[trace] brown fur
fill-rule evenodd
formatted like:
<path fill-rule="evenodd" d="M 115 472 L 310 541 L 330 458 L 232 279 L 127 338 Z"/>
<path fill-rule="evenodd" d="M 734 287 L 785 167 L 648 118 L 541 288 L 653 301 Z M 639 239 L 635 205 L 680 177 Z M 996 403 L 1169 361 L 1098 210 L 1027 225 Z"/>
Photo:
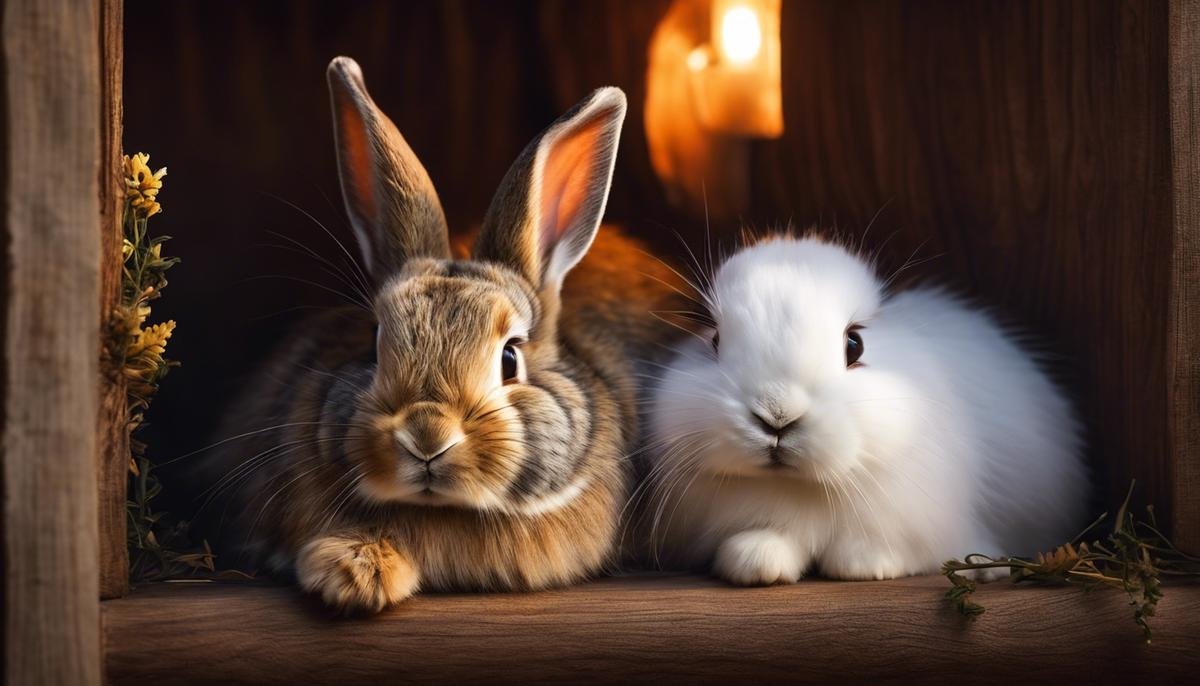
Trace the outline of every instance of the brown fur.
<path fill-rule="evenodd" d="M 677 292 L 683 291 L 674 274 L 613 229 L 605 229 L 580 267 L 563 277 L 592 241 L 603 205 L 625 102 L 611 91 L 597 92 L 528 146 L 500 187 L 470 262 L 429 254 L 431 246 L 448 245 L 423 234 L 446 231 L 426 210 L 439 204 L 422 170 L 363 169 L 361 152 L 342 151 L 343 185 L 360 240 L 381 241 L 387 250 L 363 249 L 378 287 L 370 316 L 351 310 L 330 311 L 306 323 L 278 354 L 233 413 L 228 433 L 248 437 L 230 442 L 212 466 L 233 488 L 233 523 L 225 529 L 269 567 L 294 571 L 302 587 L 341 609 L 374 611 L 424 589 L 529 589 L 574 582 L 612 563 L 618 530 L 634 477 L 630 456 L 639 442 L 637 361 L 662 358 L 675 331 L 652 318 L 653 310 L 680 309 Z M 351 102 L 338 127 L 343 139 L 358 132 L 356 121 L 384 121 L 362 89 L 361 75 L 336 60 L 330 71 L 335 103 Z M 376 195 L 360 207 L 390 207 L 400 222 L 424 222 L 396 233 L 372 224 L 368 211 L 355 210 L 357 188 L 380 189 L 378 175 L 409 179 L 396 196 Z M 499 353 L 512 335 L 528 338 L 516 344 L 524 360 L 524 377 L 500 384 Z M 367 131 L 367 147 L 403 145 L 403 139 L 386 128 L 381 135 Z M 392 162 L 412 156 L 406 147 L 388 154 Z"/>

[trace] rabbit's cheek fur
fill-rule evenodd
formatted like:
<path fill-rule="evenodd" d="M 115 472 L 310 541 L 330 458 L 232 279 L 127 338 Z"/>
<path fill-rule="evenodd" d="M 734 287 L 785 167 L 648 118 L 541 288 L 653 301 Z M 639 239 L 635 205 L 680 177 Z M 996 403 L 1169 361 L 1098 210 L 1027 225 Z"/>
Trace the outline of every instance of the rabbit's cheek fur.
<path fill-rule="evenodd" d="M 817 481 L 827 481 L 853 469 L 859 464 L 863 443 L 858 425 L 847 404 L 841 397 L 835 399 L 815 401 L 800 422 L 800 426 L 780 440 L 780 462 L 792 470 L 781 470 L 781 474 L 797 476 Z"/>
<path fill-rule="evenodd" d="M 568 487 L 577 475 L 585 442 L 570 439 L 574 436 L 587 436 L 591 430 L 591 419 L 585 409 L 586 400 L 577 386 L 567 378 L 554 372 L 535 375 L 530 384 L 512 386 L 510 397 L 520 431 L 521 459 L 506 487 L 505 496 L 515 509 Z"/>
<path fill-rule="evenodd" d="M 369 430 L 349 433 L 345 452 L 359 459 L 364 475 L 358 486 L 360 495 L 373 502 L 402 502 L 425 505 L 453 505 L 518 512 L 544 509 L 551 498 L 558 507 L 579 492 L 585 480 L 579 472 L 587 442 L 564 440 L 571 436 L 587 436 L 592 430 L 587 400 L 580 388 L 569 378 L 551 370 L 536 371 L 530 383 L 504 386 L 488 403 L 474 403 L 465 420 L 453 419 L 451 409 L 424 409 L 433 403 L 418 403 L 391 416 L 362 414 L 355 421 L 371 425 Z M 435 459 L 426 461 L 413 454 L 422 450 L 415 444 L 439 446 L 452 443 L 451 447 Z"/>
<path fill-rule="evenodd" d="M 895 375 L 878 369 L 864 368 L 849 373 L 862 375 L 863 385 L 853 389 L 853 396 L 846 404 L 849 418 L 856 428 L 860 443 L 860 461 L 869 465 L 885 462 L 884 469 L 888 469 L 885 458 L 902 454 L 904 446 L 913 445 L 915 434 L 933 420 L 929 413 L 932 408 L 913 400 L 921 397 L 921 391 Z"/>

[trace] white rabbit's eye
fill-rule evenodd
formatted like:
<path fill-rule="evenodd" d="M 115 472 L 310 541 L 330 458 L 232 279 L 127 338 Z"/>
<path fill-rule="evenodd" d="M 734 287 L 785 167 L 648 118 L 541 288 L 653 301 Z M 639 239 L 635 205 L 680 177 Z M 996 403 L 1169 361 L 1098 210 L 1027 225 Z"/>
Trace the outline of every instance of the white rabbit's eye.
<path fill-rule="evenodd" d="M 720 340 L 719 331 L 714 331 L 711 343 L 714 353 L 719 353 L 719 346 Z"/>
<path fill-rule="evenodd" d="M 861 336 L 859 332 L 862 327 L 858 325 L 853 325 L 847 329 L 845 336 L 845 356 L 847 369 L 862 365 L 859 361 L 864 351 L 864 344 Z"/>
<path fill-rule="evenodd" d="M 523 361 L 515 339 L 505 344 L 502 350 L 501 357 L 501 369 L 502 379 L 505 384 L 519 382 L 523 371 L 522 366 Z"/>

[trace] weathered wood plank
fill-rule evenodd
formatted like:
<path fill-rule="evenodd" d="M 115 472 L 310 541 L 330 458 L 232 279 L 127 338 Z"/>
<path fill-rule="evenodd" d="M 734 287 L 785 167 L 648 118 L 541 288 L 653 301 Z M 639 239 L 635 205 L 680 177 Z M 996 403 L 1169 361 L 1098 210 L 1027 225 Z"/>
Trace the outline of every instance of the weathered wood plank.
<path fill-rule="evenodd" d="M 123 0 L 102 0 L 100 33 L 101 67 L 101 161 L 99 187 L 102 214 L 100 228 L 100 355 L 101 391 L 97 430 L 98 519 L 100 535 L 100 593 L 102 598 L 120 597 L 128 591 L 129 562 L 126 541 L 126 499 L 129 452 L 127 393 L 120 360 L 109 351 L 111 315 L 119 303 L 122 267 L 121 253 L 123 196 L 120 192 L 123 112 L 122 89 L 123 61 Z"/>
<path fill-rule="evenodd" d="M 1155 643 L 1145 646 L 1123 594 L 991 584 L 978 593 L 988 612 L 972 622 L 952 612 L 943 597 L 947 584 L 940 576 L 855 584 L 812 580 L 788 587 L 737 589 L 697 577 L 649 576 L 605 580 L 556 592 L 492 595 L 420 595 L 381 616 L 361 619 L 329 618 L 320 608 L 286 588 L 204 584 L 156 585 L 104 604 L 108 676 L 114 684 L 225 683 L 586 683 L 755 683 L 881 680 L 994 684 L 1009 678 L 1036 681 L 1162 683 L 1200 667 L 1194 639 L 1200 630 L 1200 586 L 1169 587 L 1155 622 Z"/>
<path fill-rule="evenodd" d="M 98 400 L 96 343 L 99 335 L 99 203 L 100 99 L 99 16 L 95 5 L 64 0 L 6 0 L 2 9 L 3 156 L 4 336 L 3 421 L 3 539 L 5 682 L 12 684 L 100 684 L 101 678 L 96 519 L 95 434 Z"/>
<path fill-rule="evenodd" d="M 1173 518 L 1175 537 L 1179 545 L 1191 551 L 1200 551 L 1200 0 L 1172 0 L 1170 7 L 1169 57 L 1174 235 L 1168 350 L 1169 380 L 1169 401 L 1173 458 Z"/>

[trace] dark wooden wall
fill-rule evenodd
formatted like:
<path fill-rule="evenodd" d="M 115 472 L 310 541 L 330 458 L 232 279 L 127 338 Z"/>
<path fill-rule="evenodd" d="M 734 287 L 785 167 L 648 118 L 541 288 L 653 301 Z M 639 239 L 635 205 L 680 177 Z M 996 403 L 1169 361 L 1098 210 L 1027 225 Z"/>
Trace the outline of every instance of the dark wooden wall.
<path fill-rule="evenodd" d="M 785 136 L 752 147 L 753 201 L 742 217 L 756 225 L 824 223 L 858 235 L 877 214 L 866 244 L 883 249 L 885 265 L 929 257 L 912 274 L 944 280 L 978 296 L 1043 339 L 1056 354 L 1055 371 L 1070 383 L 1089 425 L 1091 456 L 1104 502 L 1118 499 L 1134 474 L 1162 513 L 1169 511 L 1170 449 L 1167 414 L 1167 316 L 1172 248 L 1165 2 L 826 2 L 787 0 L 783 18 Z M 640 118 L 647 43 L 665 0 L 560 2 L 151 3 L 138 0 L 127 3 L 126 148 L 152 152 L 153 162 L 171 165 L 157 227 L 176 236 L 168 251 L 185 258 L 157 312 L 181 321 L 170 351 L 185 364 L 169 378 L 152 413 L 150 437 L 158 455 L 169 458 L 205 441 L 215 419 L 244 374 L 300 312 L 289 308 L 332 301 L 318 288 L 263 275 L 311 277 L 313 265 L 283 251 L 261 247 L 275 229 L 329 252 L 331 242 L 273 193 L 313 213 L 344 239 L 349 235 L 339 209 L 323 71 L 330 56 L 347 53 L 361 61 L 374 96 L 398 123 L 439 187 L 452 227 L 465 228 L 479 220 L 494 187 L 515 154 L 547 122 L 593 87 L 611 83 L 627 89 L 632 103 L 608 214 L 668 252 L 680 252 L 673 230 L 698 241 L 703 220 L 666 207 L 649 167 Z M 733 236 L 736 220 L 713 226 L 719 236 Z"/>

